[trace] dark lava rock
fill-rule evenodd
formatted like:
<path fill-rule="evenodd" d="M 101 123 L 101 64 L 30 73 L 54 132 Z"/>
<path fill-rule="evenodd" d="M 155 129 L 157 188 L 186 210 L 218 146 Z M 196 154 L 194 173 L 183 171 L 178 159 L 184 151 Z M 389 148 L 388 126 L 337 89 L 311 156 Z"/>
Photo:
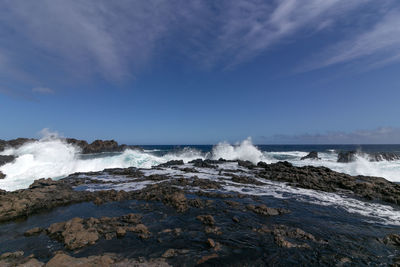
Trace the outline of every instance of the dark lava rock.
<path fill-rule="evenodd" d="M 204 168 L 217 168 L 217 166 L 213 164 L 219 163 L 218 161 L 208 160 L 197 159 L 189 162 L 190 163 L 192 163 L 195 167 Z"/>
<path fill-rule="evenodd" d="M 89 201 L 93 198 L 91 193 L 74 191 L 71 186 L 61 181 L 54 181 L 50 179 L 38 179 L 27 189 L 19 190 L 11 192 L 5 192 L 4 194 L 0 194 L 0 222 L 14 219 L 20 217 L 24 217 L 42 210 L 47 210 L 58 206 L 81 202 L 85 201 Z"/>
<path fill-rule="evenodd" d="M 357 152 L 355 151 L 345 151 L 343 152 L 339 152 L 337 162 L 343 163 L 347 163 L 355 161 L 356 159 Z"/>
<path fill-rule="evenodd" d="M 6 141 L 4 140 L 0 140 L 0 151 L 2 151 L 8 147 L 17 148 L 18 148 L 25 144 L 26 143 L 30 142 L 37 141 L 37 139 L 23 138 L 19 138 L 15 139 Z"/>
<path fill-rule="evenodd" d="M 270 164 L 259 162 L 258 166 L 264 169 L 256 172 L 256 174 L 260 177 L 270 180 L 285 182 L 292 186 L 329 192 L 340 192 L 355 195 L 370 200 L 379 200 L 400 205 L 400 185 L 386 180 L 386 179 L 377 177 L 359 176 L 353 176 L 333 171 L 325 167 L 318 167 L 310 166 L 296 167 L 287 162 L 281 162 Z"/>
<path fill-rule="evenodd" d="M 46 231 L 49 236 L 58 240 L 64 243 L 65 247 L 71 250 L 79 249 L 83 247 L 95 244 L 99 239 L 101 237 L 108 239 L 125 236 L 126 232 L 133 232 L 138 233 L 141 238 L 149 238 L 150 233 L 145 225 L 139 223 L 140 215 L 134 214 L 130 214 L 124 216 L 111 218 L 107 217 L 103 217 L 99 219 L 93 218 L 82 219 L 77 217 L 65 222 L 55 223 L 51 225 Z M 130 219 L 134 217 L 134 221 Z"/>
<path fill-rule="evenodd" d="M 0 170 L 0 179 L 4 179 L 6 176 L 7 175 L 3 174 Z"/>
<path fill-rule="evenodd" d="M 180 192 L 174 192 L 174 193 L 166 195 L 163 200 L 163 202 L 174 207 L 179 212 L 183 212 L 187 210 L 188 209 L 187 198 L 186 198 L 184 193 Z"/>
<path fill-rule="evenodd" d="M 369 160 L 373 162 L 380 161 L 387 161 L 400 160 L 400 155 L 396 153 L 390 152 L 379 152 L 377 153 L 370 153 L 369 156 Z"/>
<path fill-rule="evenodd" d="M 113 140 L 96 140 L 88 145 L 88 142 L 84 140 L 79 140 L 72 138 L 66 138 L 65 141 L 69 144 L 71 144 L 79 147 L 82 149 L 82 153 L 85 154 L 99 153 L 108 152 L 120 152 L 125 150 L 126 149 L 132 149 L 144 151 L 142 150 L 144 149 L 138 146 L 120 145 L 115 141 Z"/>
<path fill-rule="evenodd" d="M 82 153 L 87 154 L 97 153 L 108 152 L 113 152 L 120 151 L 119 148 L 119 146 L 117 142 L 113 140 L 104 140 L 106 141 L 100 140 L 95 140 L 95 141 L 88 145 L 84 148 L 83 149 Z"/>
<path fill-rule="evenodd" d="M 43 232 L 43 229 L 38 227 L 34 227 L 36 228 L 33 228 L 29 230 L 24 233 L 25 236 L 30 236 L 37 235 Z"/>
<path fill-rule="evenodd" d="M 319 159 L 317 160 L 321 159 L 318 157 L 318 152 L 314 151 L 311 152 L 307 155 L 301 158 L 301 160 L 310 159 Z"/>
<path fill-rule="evenodd" d="M 169 167 L 179 165 L 184 165 L 184 164 L 183 160 L 171 160 L 165 163 L 163 163 L 157 166 L 158 167 Z"/>
<path fill-rule="evenodd" d="M 392 244 L 390 245 L 399 246 L 400 248 L 400 234 L 391 234 L 387 235 L 384 239 L 384 242 L 387 244 Z"/>
<path fill-rule="evenodd" d="M 9 155 L 0 155 L 0 166 L 5 164 L 8 163 L 13 162 L 16 158 L 15 156 Z"/>
<path fill-rule="evenodd" d="M 325 244 L 328 242 L 321 240 L 319 240 L 312 235 L 298 228 L 291 228 L 287 226 L 283 225 L 277 225 L 272 232 L 274 236 L 274 240 L 277 245 L 281 247 L 288 248 L 311 248 L 309 244 L 308 244 L 303 241 L 310 241 L 321 244 Z M 291 241 L 293 240 L 298 242 Z"/>
<path fill-rule="evenodd" d="M 247 209 L 254 212 L 260 215 L 267 216 L 274 216 L 286 213 L 288 213 L 288 211 L 281 209 L 270 208 L 263 204 L 261 205 L 254 205 L 250 204 L 246 206 Z"/>
<path fill-rule="evenodd" d="M 242 167 L 243 167 L 250 169 L 254 169 L 252 168 L 256 167 L 252 162 L 248 161 L 238 160 L 238 165 Z"/>
<path fill-rule="evenodd" d="M 198 215 L 200 216 L 195 217 L 199 220 L 205 225 L 212 226 L 215 224 L 215 220 L 213 216 L 211 215 Z"/>

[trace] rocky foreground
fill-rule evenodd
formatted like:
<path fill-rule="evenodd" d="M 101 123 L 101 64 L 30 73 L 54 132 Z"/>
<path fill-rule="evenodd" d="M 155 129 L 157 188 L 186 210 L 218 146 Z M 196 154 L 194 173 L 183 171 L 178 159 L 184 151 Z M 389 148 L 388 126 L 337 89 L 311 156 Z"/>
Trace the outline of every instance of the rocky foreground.
<path fill-rule="evenodd" d="M 400 227 L 366 226 L 362 218 L 339 210 L 306 204 L 301 204 L 296 200 L 288 200 L 254 195 L 251 190 L 268 190 L 277 185 L 290 188 L 303 188 L 311 191 L 333 193 L 367 202 L 391 205 L 398 210 L 400 203 L 400 186 L 381 178 L 345 175 L 323 167 L 295 167 L 287 162 L 268 164 L 261 162 L 255 165 L 247 161 L 207 160 L 195 160 L 186 165 L 181 161 L 172 161 L 150 169 L 110 169 L 100 172 L 78 173 L 57 181 L 46 179 L 37 180 L 27 189 L 10 192 L 0 191 L 0 253 L 0 266 L 193 266 L 198 265 L 225 266 L 258 266 L 317 265 L 340 266 L 381 264 L 400 266 Z"/>

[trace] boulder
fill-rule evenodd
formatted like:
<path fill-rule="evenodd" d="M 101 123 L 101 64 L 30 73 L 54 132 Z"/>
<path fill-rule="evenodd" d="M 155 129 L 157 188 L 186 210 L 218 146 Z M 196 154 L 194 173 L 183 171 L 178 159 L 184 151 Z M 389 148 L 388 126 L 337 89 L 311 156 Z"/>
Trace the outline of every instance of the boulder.
<path fill-rule="evenodd" d="M 16 158 L 15 156 L 9 155 L 0 155 L 0 166 L 14 161 Z"/>
<path fill-rule="evenodd" d="M 311 151 L 309 154 L 301 158 L 301 160 L 310 159 L 315 159 L 319 160 L 320 158 L 318 156 L 318 152 L 314 151 Z"/>
<path fill-rule="evenodd" d="M 0 170 L 0 179 L 4 179 L 6 176 L 7 175 L 3 174 Z"/>
<path fill-rule="evenodd" d="M 357 152 L 355 151 L 341 151 L 343 152 L 339 152 L 337 162 L 343 163 L 347 163 L 355 161 L 356 159 Z"/>
<path fill-rule="evenodd" d="M 171 160 L 165 163 L 160 164 L 156 167 L 169 167 L 179 165 L 184 165 L 184 164 L 183 160 Z"/>

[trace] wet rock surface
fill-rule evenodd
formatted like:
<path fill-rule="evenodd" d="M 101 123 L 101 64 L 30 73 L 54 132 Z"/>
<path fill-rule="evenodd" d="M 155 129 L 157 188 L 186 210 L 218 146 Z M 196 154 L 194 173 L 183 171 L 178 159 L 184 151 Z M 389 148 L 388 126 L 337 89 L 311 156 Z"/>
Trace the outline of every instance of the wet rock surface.
<path fill-rule="evenodd" d="M 358 155 L 359 156 L 367 159 L 371 162 L 388 161 L 400 160 L 400 156 L 398 153 L 392 152 L 385 152 L 367 153 L 359 151 L 341 151 L 343 152 L 339 152 L 337 162 L 346 163 L 348 163 L 356 161 Z"/>
<path fill-rule="evenodd" d="M 15 159 L 15 157 L 11 155 L 0 155 L 0 166 L 1 166 L 8 163 L 13 162 Z"/>
<path fill-rule="evenodd" d="M 301 158 L 301 160 L 312 159 L 316 160 L 320 159 L 318 156 L 318 152 L 314 151 L 311 151 L 309 154 Z"/>
<path fill-rule="evenodd" d="M 66 143 L 74 145 L 81 148 L 83 154 L 87 154 L 109 152 L 120 152 L 126 149 L 130 149 L 143 150 L 140 146 L 128 145 L 124 144 L 120 145 L 114 140 L 96 140 L 90 143 L 84 140 L 80 140 L 72 138 L 66 138 L 64 139 L 60 139 L 65 141 Z M 16 149 L 27 143 L 32 142 L 38 141 L 37 139 L 25 138 L 18 138 L 11 140 L 0 140 L 0 152 L 8 148 L 12 148 Z M 2 156 L 0 156 L 0 167 L 2 164 Z"/>
<path fill-rule="evenodd" d="M 295 167 L 286 162 L 273 164 L 232 161 L 197 161 L 187 164 L 175 162 L 149 169 L 121 168 L 89 173 L 78 173 L 57 181 L 46 179 L 36 180 L 28 189 L 11 192 L 0 191 L 0 221 L 7 222 L 0 225 L 0 253 L 11 252 L 0 257 L 0 266 L 17 266 L 21 264 L 31 264 L 25 266 L 183 266 L 286 266 L 296 264 L 311 266 L 360 265 L 367 263 L 388 265 L 396 262 L 399 252 L 399 228 L 387 227 L 377 224 L 369 224 L 362 217 L 325 205 L 320 206 L 309 202 L 299 202 L 297 197 L 290 198 L 280 191 L 277 197 L 269 195 L 271 186 L 291 187 L 294 193 L 301 188 L 330 192 L 337 192 L 348 197 L 356 197 L 368 201 L 372 199 L 397 204 L 400 192 L 397 185 L 380 178 L 344 175 L 322 167 Z M 262 190 L 268 194 L 258 195 Z"/>
<path fill-rule="evenodd" d="M 287 182 L 291 186 L 299 187 L 309 189 L 319 190 L 327 192 L 337 192 L 350 193 L 366 199 L 373 200 L 373 199 L 400 205 L 400 185 L 395 183 L 390 182 L 383 178 L 363 176 L 353 176 L 333 171 L 325 167 L 315 167 L 311 166 L 297 167 L 294 166 L 288 162 L 280 162 L 272 164 L 268 164 L 261 162 L 257 165 L 264 169 L 257 172 L 257 176 L 270 180 Z"/>

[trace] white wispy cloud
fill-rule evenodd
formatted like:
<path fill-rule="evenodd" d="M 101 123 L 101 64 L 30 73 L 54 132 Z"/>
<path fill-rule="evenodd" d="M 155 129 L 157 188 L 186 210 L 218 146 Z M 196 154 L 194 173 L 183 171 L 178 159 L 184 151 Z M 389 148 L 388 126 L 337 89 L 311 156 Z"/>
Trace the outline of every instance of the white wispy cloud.
<path fill-rule="evenodd" d="M 258 142 L 286 144 L 284 143 L 293 144 L 400 144 L 400 128 L 386 127 L 376 128 L 378 129 L 366 130 L 358 130 L 350 132 L 329 132 L 321 134 L 311 134 L 289 135 L 276 135 L 268 137 L 260 137 Z"/>
<path fill-rule="evenodd" d="M 368 5 L 380 7 L 395 2 L 391 0 L 354 0 L 243 0 L 231 1 L 225 0 L 211 1 L 158 0 L 136 1 L 121 0 L 117 1 L 100 0 L 94 1 L 67 1 L 59 0 L 21 1 L 5 0 L 0 3 L 0 32 L 5 38 L 0 39 L 0 69 L 31 84 L 38 84 L 36 72 L 40 70 L 75 75 L 100 77 L 111 80 L 120 80 L 132 78 L 138 71 L 151 64 L 154 59 L 170 51 L 177 55 L 193 60 L 200 65 L 222 68 L 231 68 L 249 61 L 276 45 L 288 42 L 294 42 L 304 34 L 316 33 L 335 26 L 339 21 L 359 16 L 354 12 Z M 318 68 L 363 57 L 384 54 L 374 64 L 387 64 L 397 60 L 399 13 L 386 14 L 372 26 L 372 31 L 364 33 L 357 31 L 357 35 L 349 40 L 341 42 L 323 53 L 325 60 Z"/>
<path fill-rule="evenodd" d="M 53 89 L 45 87 L 36 87 L 32 89 L 32 92 L 36 93 L 45 94 L 53 94 L 55 93 Z"/>
<path fill-rule="evenodd" d="M 342 41 L 326 49 L 318 55 L 308 68 L 311 69 L 326 67 L 337 64 L 350 62 L 356 60 L 361 60 L 368 63 L 368 67 L 381 67 L 391 63 L 398 62 L 400 61 L 400 10 L 394 10 L 384 15 L 383 18 L 374 25 L 367 29 L 363 29 L 362 33 L 357 34 L 348 40 Z"/>

